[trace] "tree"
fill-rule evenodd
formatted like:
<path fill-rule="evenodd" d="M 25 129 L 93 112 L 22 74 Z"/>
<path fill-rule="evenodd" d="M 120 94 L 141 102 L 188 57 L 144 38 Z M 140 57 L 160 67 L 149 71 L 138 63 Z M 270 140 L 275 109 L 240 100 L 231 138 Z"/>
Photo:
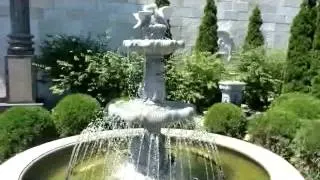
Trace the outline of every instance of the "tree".
<path fill-rule="evenodd" d="M 312 82 L 312 84 L 311 93 L 315 96 L 319 98 L 320 98 L 320 57 L 320 2 L 317 7 L 317 13 L 316 28 L 313 43 L 313 50 L 312 55 L 311 72 L 313 77 Z"/>
<path fill-rule="evenodd" d="M 289 41 L 288 51 L 287 58 L 287 66 L 285 76 L 284 92 L 289 92 L 298 91 L 303 92 L 310 92 L 312 79 L 311 65 L 312 63 L 312 56 L 310 52 L 313 47 L 313 42 L 315 34 L 316 24 L 313 17 L 316 17 L 316 8 L 313 3 L 309 4 L 306 0 L 301 4 L 300 10 L 298 14 L 294 19 L 291 28 L 291 35 Z"/>
<path fill-rule="evenodd" d="M 320 50 L 320 3 L 319 3 L 316 9 L 317 9 L 317 13 L 316 28 L 314 38 L 313 45 L 313 49 L 316 50 Z"/>
<path fill-rule="evenodd" d="M 216 18 L 217 13 L 217 9 L 214 0 L 207 0 L 207 3 L 204 10 L 204 16 L 203 16 L 201 24 L 199 28 L 199 32 L 195 47 L 196 51 L 205 52 L 209 52 L 213 54 L 217 52 L 218 48 L 218 39 L 217 28 L 218 30 L 217 21 L 217 16 Z"/>
<path fill-rule="evenodd" d="M 252 13 L 252 14 L 249 20 L 248 30 L 247 34 L 243 48 L 245 51 L 251 49 L 259 47 L 264 45 L 264 37 L 260 29 L 263 22 L 261 16 L 261 12 L 258 6 L 256 6 Z"/>

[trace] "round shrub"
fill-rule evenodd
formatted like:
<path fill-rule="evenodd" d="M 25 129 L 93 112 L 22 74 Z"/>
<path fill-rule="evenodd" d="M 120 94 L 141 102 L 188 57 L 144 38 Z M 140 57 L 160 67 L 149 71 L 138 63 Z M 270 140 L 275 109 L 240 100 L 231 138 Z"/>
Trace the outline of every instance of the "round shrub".
<path fill-rule="evenodd" d="M 300 126 L 300 121 L 297 115 L 293 113 L 288 111 L 284 111 L 280 109 L 270 109 L 265 113 L 257 118 L 250 121 L 248 127 L 248 132 L 252 137 L 252 142 L 259 144 L 282 156 L 287 159 L 292 155 L 291 148 L 290 150 L 289 146 L 293 139 L 296 133 Z"/>
<path fill-rule="evenodd" d="M 233 104 L 223 103 L 217 103 L 210 107 L 208 111 L 205 116 L 205 118 L 204 125 L 209 132 L 211 132 L 229 136 L 238 138 L 242 138 L 245 134 L 246 128 L 246 121 L 244 116 L 240 108 L 237 106 Z"/>
<path fill-rule="evenodd" d="M 305 122 L 297 133 L 295 140 L 295 142 L 297 146 L 297 148 L 303 151 L 307 152 L 311 154 L 313 153 L 320 152 L 320 130 L 319 132 L 320 126 L 320 122 L 319 120 L 317 121 Z"/>
<path fill-rule="evenodd" d="M 294 166 L 300 170 L 306 179 L 307 180 L 313 180 L 320 179 L 320 143 L 319 138 L 320 140 L 320 134 L 319 130 L 320 126 L 320 122 L 319 120 L 317 121 L 308 121 L 304 122 L 300 130 L 297 132 L 296 137 L 292 146 L 291 145 L 292 151 L 296 152 L 295 153 L 295 157 L 291 158 L 291 162 Z"/>
<path fill-rule="evenodd" d="M 248 128 L 249 133 L 254 137 L 265 138 L 273 136 L 279 136 L 291 139 L 293 139 L 295 135 L 297 130 L 300 126 L 300 121 L 298 117 L 298 116 L 291 112 L 280 110 L 282 109 L 270 109 L 264 114 L 251 121 L 250 122 Z"/>
<path fill-rule="evenodd" d="M 320 119 L 320 100 L 315 97 L 314 96 L 302 93 L 287 93 L 289 94 L 284 94 L 282 95 L 278 98 L 274 100 L 271 106 L 273 108 L 280 109 L 291 112 L 297 115 L 299 118 L 304 119 Z"/>
<path fill-rule="evenodd" d="M 88 95 L 80 94 L 75 94 L 64 97 L 52 111 L 52 118 L 59 132 L 61 137 L 69 136 L 79 134 L 82 130 L 86 128 L 91 121 L 95 118 L 100 108 L 100 106 L 97 100 Z"/>
<path fill-rule="evenodd" d="M 0 117 L 0 162 L 8 158 L 16 153 L 18 153 L 32 147 L 51 140 L 59 136 L 58 135 L 56 129 L 48 111 L 41 107 L 13 107 L 4 112 Z"/>

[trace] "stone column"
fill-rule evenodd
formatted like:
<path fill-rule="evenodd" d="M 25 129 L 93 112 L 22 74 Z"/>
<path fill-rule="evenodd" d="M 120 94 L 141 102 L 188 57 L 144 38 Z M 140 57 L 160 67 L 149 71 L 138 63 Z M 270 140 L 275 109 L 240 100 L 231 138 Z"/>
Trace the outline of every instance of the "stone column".
<path fill-rule="evenodd" d="M 33 37 L 30 33 L 30 17 L 29 0 L 10 0 L 10 10 L 11 28 L 11 32 L 8 36 L 9 40 L 8 41 L 9 45 L 7 53 L 6 61 L 7 81 L 7 103 L 28 103 L 33 102 L 33 87 L 32 64 L 32 60 L 34 52 L 33 43 L 32 39 Z"/>

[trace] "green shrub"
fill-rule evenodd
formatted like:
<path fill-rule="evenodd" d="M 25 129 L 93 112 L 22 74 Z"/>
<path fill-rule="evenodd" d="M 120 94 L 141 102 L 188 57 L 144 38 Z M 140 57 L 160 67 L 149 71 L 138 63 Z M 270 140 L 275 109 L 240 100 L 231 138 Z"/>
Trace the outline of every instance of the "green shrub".
<path fill-rule="evenodd" d="M 189 103 L 193 103 L 197 108 L 199 112 L 201 112 L 209 107 L 216 102 L 221 102 L 221 96 L 220 92 L 218 88 L 218 84 L 224 71 L 223 65 L 219 59 L 215 56 L 208 53 L 195 53 L 191 55 L 177 55 L 172 58 L 167 62 L 166 69 L 166 85 L 168 96 L 167 98 L 171 100 L 183 101 Z"/>
<path fill-rule="evenodd" d="M 102 44 L 98 41 L 93 39 L 90 37 L 86 38 L 74 36 L 62 35 L 48 35 L 46 39 L 42 43 L 40 47 L 40 55 L 36 59 L 37 64 L 44 67 L 46 71 L 52 79 L 60 78 L 60 76 L 64 76 L 69 74 L 69 71 L 73 70 L 78 71 L 82 71 L 87 68 L 87 63 L 85 57 L 85 55 L 89 54 L 93 54 L 101 51 L 106 49 L 106 45 Z M 68 69 L 62 69 L 60 64 L 62 63 L 68 64 L 70 65 Z"/>
<path fill-rule="evenodd" d="M 320 8 L 319 3 L 316 8 L 317 13 L 316 26 L 315 32 L 314 35 L 313 46 L 313 50 L 320 50 Z"/>
<path fill-rule="evenodd" d="M 41 48 L 41 56 L 38 57 L 38 64 L 42 65 L 49 74 L 53 82 L 51 89 L 55 94 L 72 93 L 81 93 L 90 95 L 97 98 L 102 105 L 104 105 L 114 98 L 121 96 L 135 95 L 137 90 L 138 83 L 142 80 L 143 58 L 135 54 L 131 54 L 127 56 L 123 56 L 117 53 L 109 51 L 106 52 L 102 52 L 105 48 L 94 40 L 71 36 L 53 36 L 45 41 L 43 46 Z"/>
<path fill-rule="evenodd" d="M 81 94 L 73 94 L 66 97 L 62 99 L 52 111 L 52 116 L 53 120 L 57 127 L 58 131 L 62 137 L 74 135 L 78 134 L 87 127 L 90 122 L 95 119 L 98 112 L 100 108 L 99 103 L 93 98 L 87 95 Z"/>
<path fill-rule="evenodd" d="M 15 154 L 37 145 L 51 140 L 58 137 L 54 124 L 52 120 L 48 111 L 43 108 L 39 107 L 14 107 L 9 109 L 0 115 L 0 162 L 6 159 Z"/>
<path fill-rule="evenodd" d="M 320 136 L 320 121 L 308 121 L 310 122 L 305 122 L 302 127 L 297 133 L 296 137 L 292 146 L 293 151 L 295 151 L 295 156 L 291 159 L 291 163 L 295 165 L 303 174 L 306 179 L 307 180 L 311 180 L 320 179 L 320 140 L 319 142 Z"/>
<path fill-rule="evenodd" d="M 204 15 L 202 18 L 201 24 L 199 28 L 199 33 L 196 41 L 195 50 L 201 52 L 209 52 L 213 54 L 217 52 L 218 50 L 218 36 L 217 32 L 218 28 L 217 21 L 217 9 L 215 3 L 215 1 L 209 0 L 207 0 L 206 5 L 204 9 Z"/>
<path fill-rule="evenodd" d="M 264 114 L 250 121 L 248 127 L 248 132 L 252 137 L 252 141 L 267 148 L 289 160 L 293 153 L 289 147 L 297 131 L 300 126 L 300 122 L 299 118 L 295 114 L 291 112 L 287 112 L 280 109 L 270 109 Z"/>
<path fill-rule="evenodd" d="M 243 48 L 244 50 L 248 50 L 253 48 L 257 48 L 263 46 L 264 44 L 264 38 L 263 34 L 261 30 L 261 26 L 263 23 L 261 16 L 261 12 L 258 6 L 256 6 L 252 13 L 252 14 L 249 20 L 248 30 L 247 34 Z"/>
<path fill-rule="evenodd" d="M 59 94 L 64 92 L 79 93 L 89 94 L 93 97 L 97 97 L 100 103 L 104 105 L 113 99 L 122 96 L 131 96 L 136 94 L 138 86 L 142 79 L 143 62 L 143 58 L 135 54 L 131 54 L 125 57 L 113 52 L 109 51 L 104 53 L 97 53 L 89 55 L 83 55 L 87 63 L 86 68 L 82 70 L 70 69 L 69 74 L 62 75 L 58 78 L 53 79 L 53 85 L 51 89 L 55 92 Z M 71 65 L 62 63 L 64 64 L 60 64 L 60 69 L 67 69 Z"/>
<path fill-rule="evenodd" d="M 300 93 L 296 92 L 297 93 L 290 93 L 281 95 L 281 96 L 273 101 L 271 107 L 274 108 L 281 109 L 285 111 L 294 113 L 297 116 L 302 119 L 319 119 L 320 117 L 320 100 L 313 96 L 312 95 Z"/>
<path fill-rule="evenodd" d="M 251 109 L 261 111 L 268 107 L 270 103 L 270 99 L 277 97 L 281 92 L 283 81 L 283 76 L 285 65 L 285 54 L 281 51 L 271 51 L 265 52 L 264 48 L 258 48 L 243 52 L 239 55 L 240 61 L 238 67 L 241 74 L 241 80 L 246 83 L 246 87 L 244 95 L 245 102 Z"/>
<path fill-rule="evenodd" d="M 302 151 L 309 152 L 310 154 L 320 152 L 320 130 L 319 132 L 320 126 L 320 121 L 318 120 L 316 121 L 314 121 L 304 122 L 302 127 L 301 128 L 297 133 L 295 141 L 298 146 L 299 150 Z"/>
<path fill-rule="evenodd" d="M 242 138 L 245 134 L 246 128 L 246 121 L 244 115 L 241 110 L 238 106 L 232 104 L 222 103 L 217 103 L 210 107 L 205 117 L 204 125 L 209 132 L 211 132 L 238 138 Z"/>
<path fill-rule="evenodd" d="M 251 121 L 250 121 L 248 129 L 249 133 L 254 137 L 258 138 L 264 141 L 268 138 L 274 136 L 279 136 L 284 137 L 289 139 L 293 139 L 297 130 L 300 126 L 300 121 L 298 116 L 291 112 L 285 111 L 281 109 L 278 109 L 274 108 L 269 110 L 264 114 Z"/>

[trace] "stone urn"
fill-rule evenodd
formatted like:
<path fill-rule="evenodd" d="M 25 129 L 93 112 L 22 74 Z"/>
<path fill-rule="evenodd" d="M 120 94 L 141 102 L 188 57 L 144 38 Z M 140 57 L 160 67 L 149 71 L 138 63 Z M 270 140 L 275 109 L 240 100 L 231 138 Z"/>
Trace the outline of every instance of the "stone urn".
<path fill-rule="evenodd" d="M 232 103 L 240 106 L 242 102 L 242 94 L 245 87 L 245 83 L 244 82 L 236 81 L 220 81 L 219 83 L 219 87 L 221 91 L 222 95 L 222 102 L 225 103 Z"/>

